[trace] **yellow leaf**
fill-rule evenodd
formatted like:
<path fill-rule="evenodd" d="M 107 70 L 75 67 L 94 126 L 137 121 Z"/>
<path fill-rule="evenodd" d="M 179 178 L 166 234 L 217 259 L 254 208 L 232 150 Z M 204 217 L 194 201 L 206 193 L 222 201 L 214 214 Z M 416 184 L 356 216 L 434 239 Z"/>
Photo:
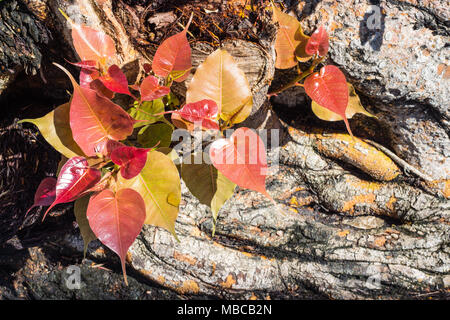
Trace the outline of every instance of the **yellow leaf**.
<path fill-rule="evenodd" d="M 249 115 L 252 108 L 252 93 L 247 79 L 244 72 L 238 66 L 231 55 L 227 51 L 222 49 L 218 49 L 208 56 L 206 60 L 198 67 L 192 80 L 189 85 L 186 96 L 186 103 L 191 103 L 206 99 L 214 100 L 218 105 L 220 116 L 224 121 L 229 121 L 233 124 L 243 122 Z"/>
<path fill-rule="evenodd" d="M 297 60 L 303 62 L 307 61 L 312 58 L 304 52 L 309 36 L 304 35 L 299 21 L 295 18 L 283 12 L 275 6 L 273 4 L 273 21 L 278 22 L 279 28 L 276 35 L 275 48 L 277 54 L 275 67 L 279 69 L 286 69 L 294 67 L 297 63 Z"/>
<path fill-rule="evenodd" d="M 349 83 L 347 83 L 349 91 L 349 101 L 346 110 L 346 116 L 348 119 L 352 118 L 355 114 L 360 113 L 364 114 L 370 117 L 376 117 L 364 109 L 360 101 L 359 97 L 356 93 L 354 87 Z M 344 119 L 341 116 L 321 106 L 314 101 L 313 100 L 311 105 L 313 113 L 319 118 L 326 121 L 339 121 Z"/>

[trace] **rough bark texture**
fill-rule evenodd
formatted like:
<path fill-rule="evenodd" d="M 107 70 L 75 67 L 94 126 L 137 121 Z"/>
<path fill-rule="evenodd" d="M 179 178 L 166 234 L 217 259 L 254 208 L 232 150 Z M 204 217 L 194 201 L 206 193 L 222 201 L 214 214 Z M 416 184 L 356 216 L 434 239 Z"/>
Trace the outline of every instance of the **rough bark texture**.
<path fill-rule="evenodd" d="M 275 77 L 274 87 L 293 74 L 286 72 L 274 72 L 273 25 L 258 44 L 238 39 L 222 41 L 247 74 L 254 92 L 254 111 L 244 125 L 256 128 L 282 128 L 280 145 L 268 152 L 272 168 L 266 185 L 278 204 L 276 208 L 260 194 L 240 189 L 225 205 L 219 214 L 216 236 L 211 239 L 212 223 L 210 210 L 195 199 L 183 185 L 183 196 L 176 228 L 180 243 L 162 229 L 146 226 L 130 250 L 128 257 L 129 288 L 121 283 L 119 259 L 97 242 L 90 243 L 87 260 L 82 261 L 83 244 L 78 231 L 72 227 L 73 215 L 69 206 L 61 210 L 64 215 L 53 217 L 42 226 L 37 221 L 37 212 L 24 228 L 23 215 L 30 201 L 0 198 L 0 219 L 13 225 L 0 224 L 0 298 L 54 298 L 161 299 L 194 297 L 247 299 L 356 298 L 448 298 L 450 279 L 449 131 L 448 88 L 448 13 L 441 1 L 299 1 L 293 8 L 309 35 L 319 24 L 324 24 L 331 33 L 329 62 L 340 66 L 357 89 L 365 106 L 378 119 L 356 116 L 350 122 L 357 139 L 348 138 L 342 123 L 324 123 L 313 116 L 302 88 L 292 88 L 267 102 L 265 98 L 271 78 Z M 77 15 L 87 23 L 105 30 L 116 39 L 120 63 L 130 65 L 136 76 L 139 57 L 150 59 L 155 46 L 141 47 L 136 42 L 141 26 L 130 17 L 127 0 L 114 7 L 109 0 L 99 7 L 89 0 L 65 1 L 47 1 L 49 13 L 55 15 L 58 7 Z M 65 284 L 67 265 L 81 265 L 82 283 L 81 290 L 68 290 Z M 193 42 L 193 63 L 195 67 L 214 49 L 214 45 Z M 173 23 L 173 14 L 157 12 L 147 17 L 153 23 Z M 0 194 L 26 173 L 17 169 L 0 187 Z M 2 133 L 2 172 L 13 166 L 3 156 L 11 141 Z M 49 149 L 42 140 L 39 146 L 27 135 L 20 135 L 25 148 Z M 374 7 L 380 8 L 381 18 L 376 28 L 368 27 Z M 61 30 L 64 24 L 61 18 L 54 18 L 55 25 L 47 27 Z M 15 160 L 14 166 L 30 166 L 31 161 Z M 55 161 L 47 164 L 46 175 L 57 168 Z M 22 146 L 16 143 L 11 155 L 20 154 Z M 174 89 L 182 97 L 186 87 L 180 86 Z M 41 170 L 42 166 L 34 157 L 31 163 Z M 2 130 L 11 135 L 16 126 Z M 49 24 L 35 16 L 35 23 Z M 15 65 L 21 69 L 26 64 L 21 62 Z"/>

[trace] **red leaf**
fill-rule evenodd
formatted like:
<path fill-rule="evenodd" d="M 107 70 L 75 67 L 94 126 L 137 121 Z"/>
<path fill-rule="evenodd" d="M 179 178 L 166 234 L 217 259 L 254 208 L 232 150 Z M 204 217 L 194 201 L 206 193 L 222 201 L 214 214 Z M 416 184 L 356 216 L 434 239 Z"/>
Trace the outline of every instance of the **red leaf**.
<path fill-rule="evenodd" d="M 83 195 L 83 192 L 91 188 L 101 180 L 101 173 L 99 169 L 90 168 L 87 160 L 83 157 L 73 157 L 67 161 L 61 169 L 56 185 L 56 195 L 55 199 L 44 215 L 43 220 L 49 211 L 57 204 L 70 202 L 75 200 Z"/>
<path fill-rule="evenodd" d="M 191 67 L 192 69 L 191 58 L 191 49 L 186 35 L 190 22 L 183 31 L 163 41 L 154 55 L 152 67 L 154 73 L 158 76 L 166 78 L 171 72 L 179 73 L 184 73 L 184 74 L 173 80 L 177 82 L 183 82 L 189 75 Z"/>
<path fill-rule="evenodd" d="M 65 69 L 58 65 L 69 77 L 74 88 L 70 109 L 70 125 L 74 139 L 87 156 L 94 156 L 99 145 L 110 139 L 120 141 L 132 134 L 134 121 L 127 112 L 110 100 L 97 94 L 96 91 L 86 88 L 80 87 L 69 72 Z"/>
<path fill-rule="evenodd" d="M 331 65 L 327 65 L 318 72 L 311 75 L 305 80 L 304 85 L 305 90 L 309 97 L 319 105 L 336 113 L 344 119 L 348 132 L 352 135 L 345 112 L 348 104 L 349 97 L 348 88 L 345 76 L 338 67 Z"/>
<path fill-rule="evenodd" d="M 116 53 L 115 45 L 113 40 L 107 35 L 103 32 L 84 25 L 79 25 L 72 22 L 72 34 L 73 44 L 77 53 L 83 61 L 87 60 L 91 60 L 98 61 L 103 65 L 109 57 L 113 57 Z"/>
<path fill-rule="evenodd" d="M 179 110 L 174 112 L 175 113 L 180 115 L 184 119 L 191 122 L 196 123 L 200 122 L 203 128 L 208 129 L 219 130 L 219 126 L 217 121 L 218 113 L 218 107 L 215 101 L 206 99 L 200 101 L 192 103 L 188 103 Z"/>
<path fill-rule="evenodd" d="M 262 140 L 255 132 L 248 128 L 243 127 L 238 129 L 231 135 L 230 139 L 220 139 L 213 142 L 210 147 L 210 158 L 214 166 L 225 176 L 240 187 L 250 189 L 262 193 L 273 202 L 265 187 L 265 182 L 267 171 L 266 149 Z"/>
<path fill-rule="evenodd" d="M 128 81 L 125 75 L 117 65 L 112 65 L 108 70 L 107 74 L 99 78 L 106 88 L 112 91 L 117 93 L 126 94 L 131 96 L 128 86 Z"/>
<path fill-rule="evenodd" d="M 125 258 L 129 248 L 140 232 L 144 223 L 146 216 L 146 210 L 144 201 L 139 193 L 131 189 L 119 189 L 115 194 L 110 190 L 105 190 L 96 195 L 92 196 L 89 202 L 87 210 L 87 219 L 92 230 L 99 240 L 105 245 L 120 256 L 125 282 L 127 284 L 125 264 Z"/>
<path fill-rule="evenodd" d="M 80 71 L 80 75 L 79 79 L 80 85 L 81 87 L 90 88 L 90 84 L 95 80 L 99 78 L 100 74 L 98 70 L 95 69 L 83 68 Z"/>
<path fill-rule="evenodd" d="M 89 84 L 87 87 L 88 88 L 95 91 L 98 95 L 102 96 L 108 99 L 112 99 L 114 97 L 115 93 L 107 88 L 101 81 L 98 77 L 91 82 Z"/>
<path fill-rule="evenodd" d="M 74 63 L 70 62 L 69 63 L 73 65 L 81 68 L 86 69 L 93 71 L 98 71 L 98 62 L 93 60 L 86 60 L 88 61 L 83 61 Z"/>
<path fill-rule="evenodd" d="M 323 26 L 320 26 L 311 36 L 308 41 L 306 45 L 305 51 L 308 55 L 312 55 L 317 54 L 320 56 L 324 56 L 328 53 L 329 47 L 329 38 L 328 34 Z"/>
<path fill-rule="evenodd" d="M 54 201 L 56 196 L 56 188 L 57 178 L 49 177 L 42 180 L 35 194 L 34 199 L 34 203 L 26 212 L 25 217 L 34 207 L 41 206 L 47 206 L 51 205 Z"/>
<path fill-rule="evenodd" d="M 117 165 L 121 166 L 120 171 L 123 178 L 127 179 L 131 179 L 138 175 L 144 167 L 147 160 L 147 154 L 151 149 L 138 148 L 134 147 L 127 146 L 123 146 L 114 149 L 111 153 L 111 160 Z"/>
<path fill-rule="evenodd" d="M 159 80 L 155 77 L 150 75 L 144 79 L 140 87 L 141 96 L 141 100 L 144 101 L 151 101 L 157 99 L 166 95 L 170 92 L 170 88 L 162 86 L 159 85 Z"/>
<path fill-rule="evenodd" d="M 112 152 L 113 151 L 118 148 L 121 147 L 125 146 L 124 144 L 118 141 L 112 140 L 106 140 L 108 141 L 104 141 L 104 143 L 100 144 L 97 149 L 96 152 L 101 154 L 105 157 L 109 159 Z"/>

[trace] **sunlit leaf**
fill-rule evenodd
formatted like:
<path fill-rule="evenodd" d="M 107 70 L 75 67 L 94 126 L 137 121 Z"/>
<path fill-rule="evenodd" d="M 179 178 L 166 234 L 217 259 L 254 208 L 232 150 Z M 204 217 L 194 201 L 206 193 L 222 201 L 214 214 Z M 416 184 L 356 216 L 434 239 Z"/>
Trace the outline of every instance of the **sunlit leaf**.
<path fill-rule="evenodd" d="M 165 109 L 164 103 L 163 103 L 162 99 L 157 99 L 152 101 L 146 101 L 139 103 L 138 101 L 134 102 L 134 106 L 127 111 L 131 117 L 137 120 L 146 120 L 144 121 L 136 122 L 134 125 L 135 128 L 140 127 L 160 121 L 164 121 L 164 117 L 163 113 Z"/>
<path fill-rule="evenodd" d="M 323 26 L 320 26 L 311 36 L 306 46 L 305 51 L 307 54 L 312 55 L 316 54 L 320 56 L 324 56 L 328 53 L 329 47 L 329 38 L 328 34 Z"/>
<path fill-rule="evenodd" d="M 119 175 L 117 183 L 118 188 L 131 188 L 139 192 L 144 200 L 146 207 L 146 219 L 144 223 L 165 228 L 175 236 L 175 223 L 178 213 L 181 196 L 181 190 L 180 179 L 177 168 L 171 159 L 163 153 L 156 151 L 150 151 L 147 155 L 147 161 L 142 171 L 135 178 L 127 180 Z"/>
<path fill-rule="evenodd" d="M 179 33 L 164 40 L 158 48 L 154 56 L 152 67 L 154 73 L 158 76 L 165 78 L 171 74 L 175 82 L 183 82 L 189 75 L 191 67 L 192 69 L 191 58 L 191 49 L 186 35 L 189 24 L 184 30 Z"/>
<path fill-rule="evenodd" d="M 171 140 L 173 129 L 173 127 L 166 123 L 155 123 L 157 124 L 152 124 L 145 127 L 138 133 L 138 142 L 145 148 L 150 148 L 156 145 L 158 148 L 163 147 L 167 147 L 171 144 Z"/>
<path fill-rule="evenodd" d="M 70 125 L 70 103 L 65 103 L 52 111 L 43 117 L 35 119 L 25 119 L 20 121 L 19 123 L 28 122 L 37 126 L 44 139 L 56 150 L 68 158 L 76 156 L 83 156 L 84 154 L 73 138 L 72 131 Z"/>
<path fill-rule="evenodd" d="M 147 158 L 147 153 L 151 150 L 146 148 L 138 148 L 130 146 L 123 146 L 114 149 L 111 153 L 111 159 L 113 163 L 120 166 L 120 173 L 123 178 L 127 179 L 131 179 L 137 176 L 141 171 L 145 165 Z"/>
<path fill-rule="evenodd" d="M 74 212 L 75 216 L 84 244 L 84 257 L 86 257 L 86 253 L 90 242 L 96 240 L 97 238 L 90 227 L 87 218 L 87 212 L 88 204 L 91 197 L 87 195 L 83 197 L 76 200 L 74 204 Z"/>
<path fill-rule="evenodd" d="M 207 58 L 197 69 L 189 85 L 186 96 L 186 103 L 194 103 L 206 99 L 212 100 L 216 102 L 219 109 L 220 117 L 225 121 L 229 121 L 232 123 L 239 123 L 245 120 L 250 114 L 252 107 L 252 93 L 247 79 L 244 72 L 238 66 L 231 55 L 227 51 L 222 49 L 218 49 L 211 54 Z"/>
<path fill-rule="evenodd" d="M 272 201 L 272 199 L 266 190 L 265 181 L 268 170 L 266 156 L 266 150 L 262 139 L 252 130 L 244 127 L 236 130 L 229 139 L 223 138 L 215 141 L 211 144 L 209 153 L 211 161 L 216 168 L 220 172 L 226 177 L 241 188 L 245 188 L 262 193 Z"/>
<path fill-rule="evenodd" d="M 70 108 L 70 125 L 74 139 L 87 156 L 94 156 L 96 152 L 96 147 L 103 142 L 109 139 L 116 140 L 123 140 L 132 133 L 134 121 L 121 107 L 115 104 L 110 100 L 99 95 L 93 90 L 86 88 L 80 87 L 69 72 L 65 69 L 58 65 L 68 76 L 72 83 L 74 90 Z"/>
<path fill-rule="evenodd" d="M 305 47 L 309 37 L 304 35 L 299 21 L 295 18 L 283 12 L 274 5 L 273 6 L 273 21 L 278 22 L 279 28 L 277 31 L 275 43 L 275 49 L 277 54 L 275 67 L 279 69 L 286 69 L 291 68 L 297 65 L 297 59 L 303 62 L 308 61 L 311 57 L 308 55 L 304 54 L 304 47 Z"/>
<path fill-rule="evenodd" d="M 52 177 L 48 177 L 43 179 L 39 185 L 34 197 L 34 202 L 32 206 L 26 212 L 25 217 L 34 207 L 41 206 L 48 206 L 52 204 L 56 197 L 56 187 L 57 179 Z"/>
<path fill-rule="evenodd" d="M 170 92 L 170 88 L 164 86 L 160 86 L 158 78 L 155 77 L 151 75 L 145 78 L 142 83 L 140 87 L 141 99 L 141 101 L 151 101 L 162 97 L 166 95 Z"/>
<path fill-rule="evenodd" d="M 346 110 L 346 118 L 348 119 L 352 118 L 355 114 L 360 113 L 364 114 L 370 117 L 376 117 L 365 110 L 360 101 L 359 97 L 356 93 L 353 86 L 349 82 L 347 84 L 349 91 L 349 99 L 348 104 Z M 312 101 L 312 110 L 317 117 L 323 120 L 328 121 L 337 121 L 344 120 L 343 117 L 319 105 L 314 101 Z"/>
<path fill-rule="evenodd" d="M 54 201 L 45 213 L 44 215 L 44 219 L 48 212 L 57 204 L 70 202 L 75 200 L 83 195 L 83 193 L 91 188 L 101 180 L 101 173 L 98 169 L 90 168 L 87 161 L 84 157 L 73 157 L 66 162 L 62 168 L 58 177 L 56 187 L 56 196 Z"/>
<path fill-rule="evenodd" d="M 215 101 L 205 99 L 200 101 L 186 104 L 179 110 L 174 112 L 182 118 L 190 122 L 200 124 L 198 125 L 205 129 L 219 130 L 219 125 L 217 120 L 218 116 L 218 107 Z"/>
<path fill-rule="evenodd" d="M 91 197 L 87 210 L 87 218 L 92 231 L 101 242 L 113 251 L 120 257 L 125 283 L 128 284 L 126 275 L 125 260 L 128 249 L 132 244 L 140 232 L 144 223 L 145 217 L 145 203 L 139 193 L 131 189 L 119 189 L 116 193 L 107 189 Z"/>
<path fill-rule="evenodd" d="M 346 110 L 349 99 L 349 93 L 345 75 L 336 66 L 328 65 L 321 68 L 320 72 L 315 73 L 306 78 L 304 85 L 305 91 L 311 99 L 321 106 L 338 114 L 344 119 L 348 131 L 352 136 L 352 133 L 346 117 Z"/>
<path fill-rule="evenodd" d="M 82 61 L 89 60 L 99 61 L 102 65 L 109 57 L 115 56 L 116 52 L 114 41 L 108 35 L 103 32 L 84 25 L 80 25 L 73 22 L 65 13 L 59 10 L 70 23 L 72 27 L 72 37 L 74 48 Z"/>
<path fill-rule="evenodd" d="M 131 95 L 128 86 L 128 81 L 125 75 L 117 65 L 111 65 L 105 75 L 99 78 L 105 87 L 114 92 L 124 94 Z"/>

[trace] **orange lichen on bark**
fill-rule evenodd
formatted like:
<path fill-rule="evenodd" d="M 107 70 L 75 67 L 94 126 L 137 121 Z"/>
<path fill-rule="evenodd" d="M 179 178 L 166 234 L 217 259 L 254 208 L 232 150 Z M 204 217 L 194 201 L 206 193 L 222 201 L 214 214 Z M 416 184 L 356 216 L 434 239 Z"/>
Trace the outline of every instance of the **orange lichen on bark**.
<path fill-rule="evenodd" d="M 401 172 L 397 165 L 385 154 L 367 143 L 356 137 L 354 139 L 346 134 L 329 134 L 331 135 L 316 134 L 316 149 L 322 154 L 330 158 L 341 160 L 354 166 L 365 172 L 374 178 L 381 181 L 390 181 L 396 178 Z"/>
<path fill-rule="evenodd" d="M 345 230 L 338 232 L 338 236 L 341 237 L 346 237 L 350 232 L 350 231 L 346 229 L 347 230 Z"/>
<path fill-rule="evenodd" d="M 450 179 L 439 179 L 441 180 L 436 180 L 424 182 L 426 186 L 427 186 L 432 189 L 437 191 L 443 195 L 446 199 L 450 199 Z"/>
<path fill-rule="evenodd" d="M 374 204 L 375 202 L 375 196 L 372 192 L 368 194 L 363 194 L 355 196 L 350 200 L 344 203 L 343 208 L 342 206 L 341 212 L 345 212 L 347 213 L 354 214 L 355 209 L 355 205 L 363 203 L 368 204 Z"/>
<path fill-rule="evenodd" d="M 382 247 L 384 246 L 386 242 L 386 238 L 383 236 L 379 237 L 377 237 L 374 241 L 374 245 L 378 247 Z"/>
<path fill-rule="evenodd" d="M 188 255 L 180 253 L 176 251 L 174 251 L 173 257 L 177 260 L 184 262 L 185 262 L 191 265 L 195 265 L 197 263 L 197 259 Z"/>
<path fill-rule="evenodd" d="M 200 290 L 198 283 L 193 280 L 187 280 L 183 282 L 182 286 L 176 289 L 176 291 L 182 294 L 198 294 Z"/>
<path fill-rule="evenodd" d="M 232 274 L 229 274 L 226 279 L 225 281 L 220 283 L 221 286 L 226 289 L 230 289 L 235 283 L 236 285 L 236 280 L 234 278 Z"/>

